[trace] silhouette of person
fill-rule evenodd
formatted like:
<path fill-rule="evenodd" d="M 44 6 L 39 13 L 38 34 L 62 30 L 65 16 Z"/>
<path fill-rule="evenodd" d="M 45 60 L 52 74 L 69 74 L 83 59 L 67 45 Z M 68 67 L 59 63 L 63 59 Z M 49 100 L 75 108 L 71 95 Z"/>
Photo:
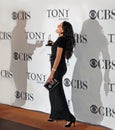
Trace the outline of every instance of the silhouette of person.
<path fill-rule="evenodd" d="M 73 78 L 72 76 L 73 81 L 72 88 L 72 97 L 73 107 L 75 115 L 79 121 L 87 122 L 89 123 L 100 124 L 103 119 L 103 116 L 101 115 L 103 112 L 102 110 L 100 115 L 98 112 L 98 108 L 102 106 L 103 106 L 101 99 L 100 89 L 102 84 L 103 78 L 101 70 L 101 68 L 99 68 L 97 63 L 100 59 L 100 55 L 103 59 L 107 59 L 109 60 L 110 58 L 108 50 L 108 43 L 106 37 L 104 36 L 102 28 L 97 20 L 93 20 L 89 19 L 83 23 L 82 31 L 81 29 L 81 35 L 87 35 L 87 42 L 83 44 L 82 43 L 78 43 L 75 48 L 74 53 L 77 59 L 76 62 L 73 73 Z M 104 77 L 104 81 L 107 82 L 109 81 L 109 69 L 105 69 Z M 104 85 L 106 94 L 108 93 L 108 89 L 106 84 L 105 87 Z"/>
<path fill-rule="evenodd" d="M 26 27 L 26 19 L 17 19 L 17 23 L 14 29 L 13 28 L 11 43 L 11 55 L 12 57 L 11 62 L 10 69 L 13 74 L 13 76 L 16 88 L 17 89 L 15 94 L 16 98 L 13 104 L 11 105 L 17 106 L 21 106 L 25 104 L 26 98 L 27 86 L 27 82 L 28 62 L 32 61 L 32 55 L 36 47 L 41 47 L 42 45 L 42 43 L 31 44 L 27 43 L 27 39 L 25 27 Z M 26 11 L 19 11 L 19 13 L 23 13 Z"/>

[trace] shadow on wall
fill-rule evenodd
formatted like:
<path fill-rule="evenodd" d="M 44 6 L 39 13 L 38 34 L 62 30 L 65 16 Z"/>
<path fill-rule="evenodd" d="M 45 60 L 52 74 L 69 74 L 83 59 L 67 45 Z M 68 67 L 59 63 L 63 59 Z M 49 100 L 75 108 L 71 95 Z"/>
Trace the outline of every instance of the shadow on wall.
<path fill-rule="evenodd" d="M 99 124 L 100 124 L 103 119 L 103 117 L 101 114 L 103 114 L 103 112 L 101 109 L 101 113 L 100 115 L 98 109 L 98 108 L 102 106 L 103 106 L 101 99 L 100 89 L 104 78 L 104 81 L 108 81 L 105 83 L 109 82 L 109 69 L 105 69 L 104 76 L 103 78 L 102 72 L 97 63 L 101 59 L 107 59 L 109 60 L 110 58 L 108 50 L 108 42 L 106 38 L 103 33 L 103 28 L 102 28 L 97 20 L 95 20 L 87 19 L 83 24 L 81 35 L 86 35 L 87 37 L 87 41 L 85 44 L 79 43 L 77 44 L 75 49 L 74 52 L 75 57 L 76 55 L 77 60 L 74 68 L 73 75 L 72 80 L 73 78 L 72 91 L 72 99 L 74 112 L 77 119 L 77 120 L 90 123 Z M 108 93 L 108 89 L 106 84 L 104 84 L 105 95 L 106 94 Z"/>
<path fill-rule="evenodd" d="M 10 66 L 10 70 L 13 74 L 14 81 L 15 83 L 16 91 L 14 95 L 16 98 L 13 104 L 12 105 L 16 106 L 20 106 L 24 105 L 26 101 L 27 91 L 27 78 L 28 66 L 28 62 L 31 62 L 32 60 L 32 56 L 36 47 L 41 47 L 42 45 L 42 43 L 31 44 L 27 42 L 27 37 L 25 28 L 26 26 L 26 19 L 17 19 L 15 28 L 14 28 L 12 33 L 11 48 L 11 57 L 12 57 Z M 19 11 L 19 15 L 21 13 L 25 13 L 25 11 Z"/>

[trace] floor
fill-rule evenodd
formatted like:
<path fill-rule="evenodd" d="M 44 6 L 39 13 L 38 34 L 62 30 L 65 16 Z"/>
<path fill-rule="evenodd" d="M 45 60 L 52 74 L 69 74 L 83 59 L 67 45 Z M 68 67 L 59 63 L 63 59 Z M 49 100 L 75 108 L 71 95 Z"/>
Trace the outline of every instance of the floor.
<path fill-rule="evenodd" d="M 0 118 L 0 130 L 41 130 L 41 129 L 29 126 L 19 123 L 8 120 Z"/>
<path fill-rule="evenodd" d="M 48 123 L 47 119 L 49 115 L 41 112 L 28 110 L 20 108 L 10 106 L 2 104 L 0 104 L 0 130 L 10 130 L 10 128 L 12 128 L 11 130 L 19 130 L 16 128 L 20 128 L 20 130 L 65 130 L 69 128 L 64 128 L 65 121 L 49 122 Z M 70 127 L 69 130 L 109 130 L 106 128 L 102 127 L 88 124 L 79 122 L 76 122 L 75 127 L 73 126 Z"/>

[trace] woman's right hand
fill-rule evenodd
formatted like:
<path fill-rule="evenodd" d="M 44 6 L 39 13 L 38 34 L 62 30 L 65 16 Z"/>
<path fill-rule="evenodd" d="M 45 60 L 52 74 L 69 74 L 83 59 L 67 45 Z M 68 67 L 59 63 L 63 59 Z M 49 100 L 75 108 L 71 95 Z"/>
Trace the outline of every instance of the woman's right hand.
<path fill-rule="evenodd" d="M 54 77 L 54 72 L 52 70 L 47 80 L 48 83 L 49 81 L 52 85 L 54 83 L 54 79 L 53 81 Z"/>

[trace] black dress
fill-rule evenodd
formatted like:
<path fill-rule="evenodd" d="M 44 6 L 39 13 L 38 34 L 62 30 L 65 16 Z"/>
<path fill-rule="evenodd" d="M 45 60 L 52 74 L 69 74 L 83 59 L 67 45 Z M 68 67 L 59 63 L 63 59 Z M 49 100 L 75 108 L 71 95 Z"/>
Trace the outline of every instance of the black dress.
<path fill-rule="evenodd" d="M 60 120 L 75 121 L 75 117 L 70 113 L 67 103 L 63 88 L 62 81 L 63 77 L 67 70 L 65 59 L 65 52 L 66 42 L 66 38 L 62 36 L 63 37 L 60 37 L 56 40 L 51 49 L 52 54 L 51 55 L 51 68 L 53 67 L 54 61 L 56 57 L 57 46 L 58 47 L 63 48 L 63 51 L 61 59 L 57 69 L 54 75 L 54 78 L 58 80 L 59 82 L 58 86 L 53 89 L 53 91 L 49 92 L 49 96 L 51 107 L 51 109 L 50 118 L 56 120 Z"/>

